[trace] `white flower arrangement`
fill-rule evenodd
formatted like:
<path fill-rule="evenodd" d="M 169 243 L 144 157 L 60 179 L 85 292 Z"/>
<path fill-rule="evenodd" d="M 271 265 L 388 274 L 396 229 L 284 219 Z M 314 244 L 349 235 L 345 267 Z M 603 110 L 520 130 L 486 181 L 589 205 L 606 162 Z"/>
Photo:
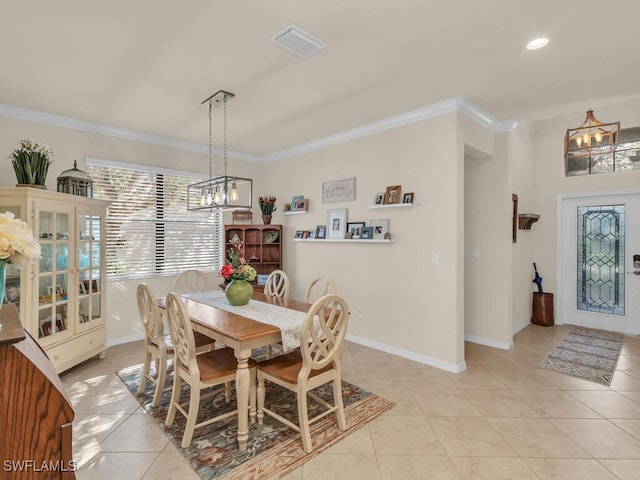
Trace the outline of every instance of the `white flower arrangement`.
<path fill-rule="evenodd" d="M 34 237 L 33 232 L 25 222 L 15 218 L 14 214 L 10 212 L 0 213 L 0 267 L 6 263 L 14 264 L 18 268 L 22 268 L 35 259 L 40 258 L 41 254 L 41 248 L 39 243 Z"/>

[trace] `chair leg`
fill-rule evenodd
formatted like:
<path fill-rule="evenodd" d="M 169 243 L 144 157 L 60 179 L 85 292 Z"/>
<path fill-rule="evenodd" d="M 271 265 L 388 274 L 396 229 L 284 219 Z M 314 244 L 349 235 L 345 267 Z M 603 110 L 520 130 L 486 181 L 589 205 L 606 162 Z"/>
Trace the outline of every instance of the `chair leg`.
<path fill-rule="evenodd" d="M 174 382 L 171 395 L 170 406 L 168 410 L 166 419 L 165 421 L 165 425 L 169 426 L 173 424 L 176 415 L 177 405 L 180 401 L 181 387 L 182 380 L 177 371 L 174 371 Z"/>
<path fill-rule="evenodd" d="M 231 399 L 231 382 L 225 382 L 225 399 L 226 403 L 230 403 Z"/>
<path fill-rule="evenodd" d="M 137 395 L 140 395 L 144 393 L 146 387 L 147 377 L 150 371 L 151 355 L 151 351 L 145 350 L 145 357 L 142 372 L 140 383 L 137 391 Z"/>
<path fill-rule="evenodd" d="M 200 401 L 200 389 L 190 384 L 190 394 L 191 394 L 187 419 L 181 444 L 182 448 L 187 448 L 190 446 L 197 418 Z"/>
<path fill-rule="evenodd" d="M 156 358 L 156 369 L 157 373 L 156 382 L 156 387 L 152 403 L 152 407 L 156 407 L 159 405 L 163 392 L 166 379 L 167 368 L 167 364 L 166 351 L 161 351 L 160 356 Z"/>
<path fill-rule="evenodd" d="M 303 448 L 306 453 L 311 453 L 313 449 L 311 441 L 308 412 L 307 403 L 307 392 L 298 387 L 296 394 L 299 419 L 299 427 L 302 439 Z"/>
<path fill-rule="evenodd" d="M 264 417 L 265 389 L 265 381 L 261 371 L 257 371 L 257 418 L 258 424 L 262 425 Z"/>
<path fill-rule="evenodd" d="M 249 399 L 250 403 L 250 407 L 249 411 L 250 415 L 250 423 L 256 423 L 256 398 L 257 394 L 256 375 L 256 368 L 252 368 L 250 371 L 250 397 Z"/>
<path fill-rule="evenodd" d="M 343 431 L 346 429 L 346 421 L 343 400 L 341 384 L 341 376 L 339 376 L 333 380 L 333 388 L 334 404 L 337 408 L 336 412 L 337 420 L 338 425 L 340 430 Z"/>

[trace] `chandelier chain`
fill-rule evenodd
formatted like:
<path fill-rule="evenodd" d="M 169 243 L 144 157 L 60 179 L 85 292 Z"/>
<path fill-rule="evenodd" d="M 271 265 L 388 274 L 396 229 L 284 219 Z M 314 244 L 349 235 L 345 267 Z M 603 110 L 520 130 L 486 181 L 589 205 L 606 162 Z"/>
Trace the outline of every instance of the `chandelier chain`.
<path fill-rule="evenodd" d="M 223 102 L 224 110 L 224 159 L 225 177 L 227 174 L 227 97 L 225 94 Z"/>
<path fill-rule="evenodd" d="M 212 122 L 212 113 L 213 107 L 211 99 L 209 102 L 209 179 L 213 178 L 212 177 L 212 165 L 213 149 L 213 145 Z"/>

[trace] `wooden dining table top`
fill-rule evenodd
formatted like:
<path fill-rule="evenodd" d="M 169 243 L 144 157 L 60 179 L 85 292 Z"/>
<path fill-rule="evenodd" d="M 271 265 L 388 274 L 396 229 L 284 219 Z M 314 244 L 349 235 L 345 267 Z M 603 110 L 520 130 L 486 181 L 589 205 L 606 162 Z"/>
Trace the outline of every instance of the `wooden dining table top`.
<path fill-rule="evenodd" d="M 243 342 L 262 337 L 280 333 L 280 329 L 275 326 L 255 320 L 187 298 L 182 297 L 192 322 L 221 335 L 239 342 Z M 301 312 L 308 312 L 310 304 L 294 300 L 265 295 L 266 294 L 254 290 L 252 301 L 262 302 Z M 160 298 L 158 302 L 162 309 L 165 305 L 164 298 Z"/>

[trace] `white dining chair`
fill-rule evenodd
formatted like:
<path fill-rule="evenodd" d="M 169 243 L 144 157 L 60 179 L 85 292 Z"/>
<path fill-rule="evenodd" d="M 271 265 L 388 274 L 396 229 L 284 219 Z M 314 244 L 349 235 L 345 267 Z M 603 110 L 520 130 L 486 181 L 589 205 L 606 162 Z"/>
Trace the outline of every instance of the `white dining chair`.
<path fill-rule="evenodd" d="M 186 448 L 190 446 L 193 435 L 195 429 L 233 416 L 237 414 L 237 409 L 201 421 L 197 423 L 198 412 L 201 400 L 214 396 L 225 390 L 225 384 L 236 380 L 237 360 L 232 349 L 228 347 L 217 349 L 204 353 L 196 355 L 194 335 L 186 308 L 177 294 L 169 293 L 166 299 L 166 308 L 170 332 L 175 351 L 174 370 L 174 380 L 170 405 L 165 422 L 168 427 L 174 423 L 176 412 L 180 412 L 187 419 L 181 443 L 182 448 Z M 256 388 L 255 383 L 255 361 L 249 358 L 250 379 L 250 406 L 251 410 L 255 409 Z M 190 386 L 190 397 L 188 401 L 180 402 L 183 382 Z M 218 385 L 224 388 L 211 391 L 202 396 L 201 391 Z M 227 403 L 231 400 L 226 398 Z"/>
<path fill-rule="evenodd" d="M 137 288 L 137 301 L 140 317 L 145 330 L 144 348 L 145 354 L 141 379 L 137 392 L 138 396 L 144 393 L 147 381 L 155 382 L 155 391 L 152 403 L 153 408 L 158 406 L 163 392 L 171 388 L 165 388 L 168 360 L 174 356 L 174 347 L 169 333 L 164 335 L 162 316 L 156 297 L 151 288 L 145 283 L 140 283 Z M 214 340 L 200 333 L 194 333 L 195 347 L 198 353 L 214 349 Z M 151 361 L 155 361 L 155 376 L 150 375 Z"/>
<path fill-rule="evenodd" d="M 175 279 L 171 291 L 182 294 L 187 293 L 195 293 L 212 290 L 211 285 L 206 274 L 200 270 L 194 269 L 187 269 L 179 274 Z"/>
<path fill-rule="evenodd" d="M 289 296 L 289 280 L 287 275 L 284 271 L 280 270 L 273 270 L 268 277 L 264 287 L 264 294 L 268 295 L 287 299 Z"/>
<path fill-rule="evenodd" d="M 317 277 L 312 281 L 307 290 L 305 297 L 305 303 L 313 304 L 317 299 L 325 295 L 330 294 L 336 294 L 337 290 L 335 284 L 332 280 L 321 277 Z"/>
<path fill-rule="evenodd" d="M 331 413 L 336 412 L 338 426 L 341 431 L 346 430 L 346 424 L 341 385 L 341 368 L 342 346 L 348 324 L 349 311 L 345 300 L 337 295 L 331 294 L 322 297 L 313 304 L 307 313 L 301 331 L 301 338 L 310 340 L 302 342 L 300 348 L 292 352 L 259 362 L 257 366 L 257 396 L 258 406 L 257 417 L 258 423 L 262 425 L 265 414 L 273 417 L 301 433 L 304 451 L 309 453 L 313 450 L 310 432 L 310 424 Z M 265 404 L 266 390 L 264 381 L 270 381 L 296 393 L 298 416 L 297 425 L 277 413 L 277 405 L 269 409 Z M 333 388 L 333 406 L 309 391 L 330 382 Z M 310 420 L 307 408 L 307 395 L 327 408 Z M 318 325 L 314 326 L 314 318 L 317 319 Z"/>

